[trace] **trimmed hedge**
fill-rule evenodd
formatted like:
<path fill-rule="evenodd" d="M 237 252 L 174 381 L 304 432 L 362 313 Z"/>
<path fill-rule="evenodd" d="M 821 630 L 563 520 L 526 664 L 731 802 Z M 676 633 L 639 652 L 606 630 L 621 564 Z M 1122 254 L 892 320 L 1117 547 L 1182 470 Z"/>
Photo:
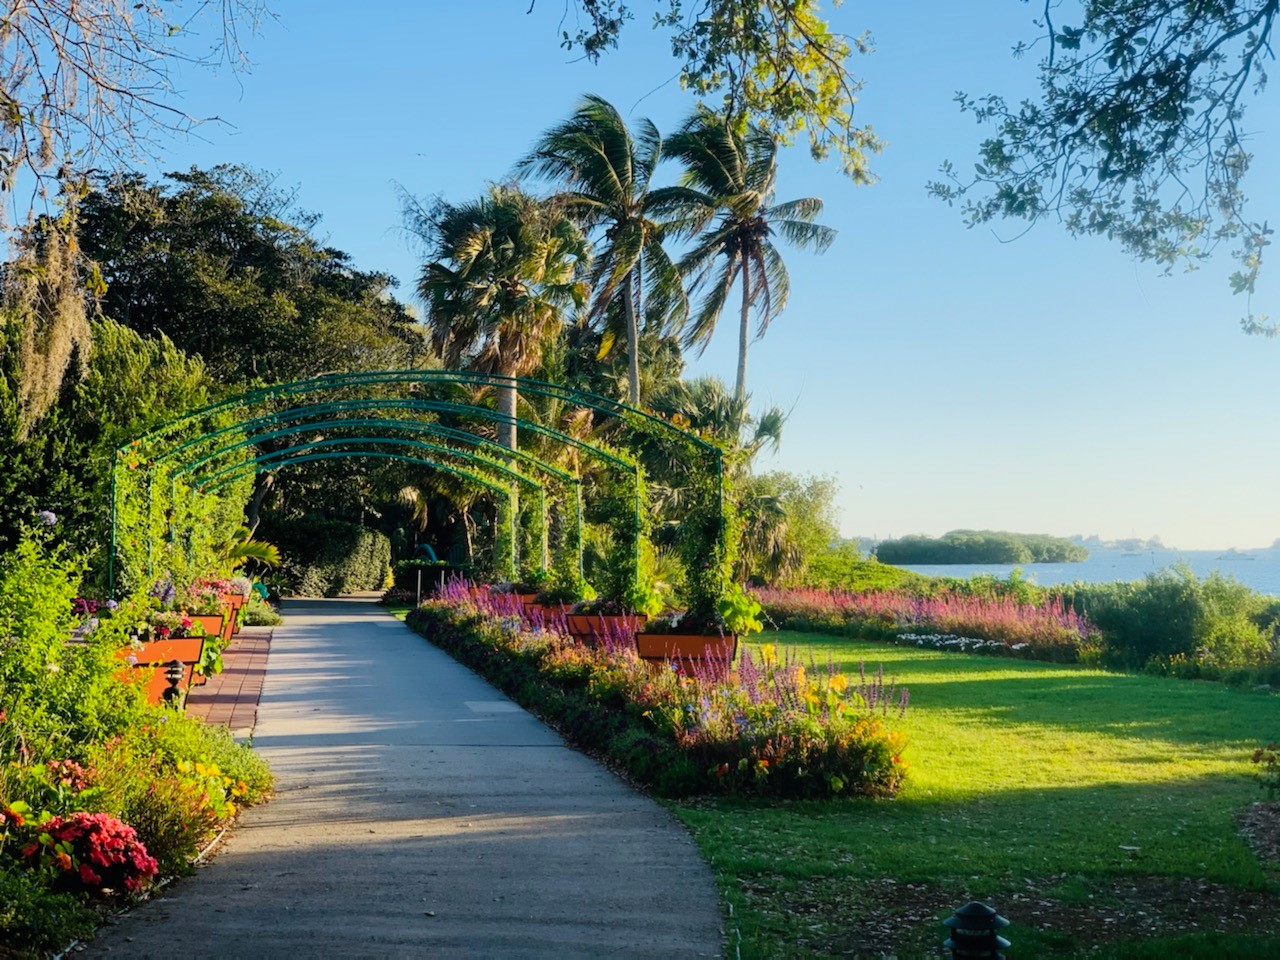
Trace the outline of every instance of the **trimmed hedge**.
<path fill-rule="evenodd" d="M 296 520 L 264 523 L 260 537 L 279 546 L 282 558 L 281 564 L 272 577 L 281 593 L 303 596 L 319 596 L 332 597 L 351 592 L 381 590 L 388 584 L 391 573 L 391 546 L 389 538 L 380 532 L 346 521 L 307 517 Z"/>

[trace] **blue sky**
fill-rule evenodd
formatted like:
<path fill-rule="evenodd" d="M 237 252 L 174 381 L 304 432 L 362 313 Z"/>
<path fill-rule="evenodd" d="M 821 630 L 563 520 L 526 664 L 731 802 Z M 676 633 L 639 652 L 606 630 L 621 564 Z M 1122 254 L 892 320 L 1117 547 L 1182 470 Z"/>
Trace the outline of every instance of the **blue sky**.
<path fill-rule="evenodd" d="M 1245 303 L 1228 292 L 1226 255 L 1198 272 L 1165 278 L 1102 240 L 1075 241 L 1049 222 L 1018 238 L 1018 223 L 972 230 L 924 189 L 945 158 L 966 169 L 982 132 L 951 101 L 957 90 L 1019 94 L 1033 91 L 1033 62 L 1008 55 L 1016 40 L 1033 38 L 1032 8 L 1015 0 L 976 5 L 935 2 L 845 4 L 833 12 L 833 24 L 851 34 L 872 30 L 878 51 L 854 64 L 866 81 L 858 111 L 890 144 L 874 164 L 880 183 L 858 188 L 799 148 L 783 155 L 778 198 L 820 196 L 839 238 L 827 255 L 791 254 L 792 303 L 750 355 L 749 382 L 756 404 L 776 403 L 792 411 L 774 467 L 838 476 L 845 532 L 881 536 L 972 527 L 1115 537 L 1158 535 L 1182 549 L 1262 546 L 1280 537 L 1280 449 L 1275 384 L 1280 344 L 1239 333 Z M 324 216 L 320 231 L 364 268 L 392 272 L 408 298 L 420 260 L 401 232 L 397 184 L 417 195 L 465 199 L 506 174 L 541 131 L 568 113 L 582 92 L 601 93 L 629 116 L 650 116 L 664 132 L 674 129 L 693 103 L 678 85 L 666 41 L 641 18 L 624 35 L 622 48 L 593 67 L 558 48 L 561 2 L 516 0 L 457 3 L 379 2 L 357 17 L 348 2 L 274 0 L 276 18 L 250 46 L 254 69 L 244 76 L 187 73 L 176 78 L 189 112 L 227 121 L 202 127 L 199 138 L 162 143 L 154 171 L 234 161 L 266 169 L 299 191 L 299 204 Z M 1278 112 L 1266 102 L 1248 118 L 1259 139 L 1249 191 L 1259 218 L 1280 210 Z M 733 379 L 736 345 L 730 324 L 691 369 Z M 1255 297 L 1255 307 L 1277 316 L 1275 264 Z"/>

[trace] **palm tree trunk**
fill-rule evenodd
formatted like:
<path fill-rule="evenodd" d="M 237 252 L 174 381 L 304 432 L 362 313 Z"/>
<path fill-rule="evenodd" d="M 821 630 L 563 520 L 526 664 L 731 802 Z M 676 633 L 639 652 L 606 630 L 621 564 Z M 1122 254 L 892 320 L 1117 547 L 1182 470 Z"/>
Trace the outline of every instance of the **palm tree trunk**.
<path fill-rule="evenodd" d="M 634 406 L 638 406 L 640 402 L 639 342 L 638 318 L 636 301 L 637 297 L 633 289 L 633 274 L 628 274 L 624 282 L 623 296 L 627 329 L 629 391 L 629 403 Z"/>
<path fill-rule="evenodd" d="M 742 300 L 740 322 L 740 335 L 737 378 L 735 389 L 735 398 L 740 406 L 746 403 L 746 373 L 749 336 L 749 311 L 751 300 L 751 291 L 749 269 L 750 265 L 745 255 L 742 255 L 741 277 L 742 281 Z"/>
<path fill-rule="evenodd" d="M 497 388 L 498 392 L 498 409 L 503 416 L 498 425 L 498 442 L 512 450 L 517 450 L 517 431 L 516 418 L 518 391 L 516 385 L 505 385 Z"/>

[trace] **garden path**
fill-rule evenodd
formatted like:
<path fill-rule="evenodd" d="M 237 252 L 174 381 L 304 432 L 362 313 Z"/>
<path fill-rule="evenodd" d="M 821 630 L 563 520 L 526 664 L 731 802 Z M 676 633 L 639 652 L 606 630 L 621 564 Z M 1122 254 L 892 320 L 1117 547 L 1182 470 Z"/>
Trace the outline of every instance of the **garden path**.
<path fill-rule="evenodd" d="M 254 742 L 276 771 L 277 787 L 273 802 L 246 811 L 212 863 L 102 931 L 86 952 L 93 956 L 164 957 L 668 957 L 720 956 L 723 921 L 713 878 L 687 834 L 661 806 L 640 795 L 593 761 L 567 747 L 554 732 L 368 600 L 287 601 L 285 625 L 275 629 Z"/>

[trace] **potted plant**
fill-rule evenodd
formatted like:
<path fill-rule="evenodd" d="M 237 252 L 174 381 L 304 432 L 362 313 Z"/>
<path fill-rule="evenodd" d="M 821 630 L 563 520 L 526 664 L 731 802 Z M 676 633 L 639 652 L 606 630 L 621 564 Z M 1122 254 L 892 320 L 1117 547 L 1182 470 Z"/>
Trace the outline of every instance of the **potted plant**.
<path fill-rule="evenodd" d="M 636 650 L 640 659 L 656 664 L 674 663 L 685 672 L 708 670 L 715 674 L 726 674 L 736 655 L 739 638 L 759 631 L 764 627 L 759 618 L 761 611 L 759 601 L 734 583 L 721 599 L 713 615 L 691 611 L 659 618 L 645 625 L 645 629 L 635 634 Z"/>

